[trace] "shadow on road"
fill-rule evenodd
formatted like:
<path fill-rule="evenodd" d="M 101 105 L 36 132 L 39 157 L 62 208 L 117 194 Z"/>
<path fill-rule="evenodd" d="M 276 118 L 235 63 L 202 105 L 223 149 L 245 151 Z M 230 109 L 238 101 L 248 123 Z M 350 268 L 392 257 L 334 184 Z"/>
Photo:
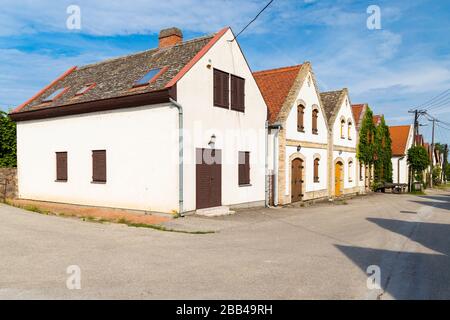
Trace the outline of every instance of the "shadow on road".
<path fill-rule="evenodd" d="M 416 200 L 411 200 L 411 202 L 417 203 L 426 206 L 430 206 L 436 208 L 448 210 L 450 210 L 450 195 L 440 194 L 442 195 L 424 196 L 418 196 L 418 198 L 421 198 L 430 201 L 423 201 L 425 200 L 420 201 Z"/>
<path fill-rule="evenodd" d="M 450 299 L 450 225 L 446 224 L 415 222 L 375 218 L 368 218 L 367 220 L 387 230 L 404 236 L 437 253 L 427 253 L 396 251 L 350 246 L 335 245 L 341 252 L 350 259 L 365 273 L 369 266 L 376 265 L 381 268 L 381 285 L 384 291 L 397 299 Z"/>

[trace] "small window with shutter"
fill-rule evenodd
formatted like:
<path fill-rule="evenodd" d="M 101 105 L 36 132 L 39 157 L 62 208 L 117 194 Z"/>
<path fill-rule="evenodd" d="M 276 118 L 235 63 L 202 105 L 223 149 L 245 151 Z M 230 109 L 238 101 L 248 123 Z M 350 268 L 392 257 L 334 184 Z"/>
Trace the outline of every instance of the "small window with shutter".
<path fill-rule="evenodd" d="M 317 135 L 318 133 L 318 115 L 319 111 L 316 109 L 314 109 L 312 113 L 312 133 Z"/>
<path fill-rule="evenodd" d="M 319 169 L 320 159 L 318 158 L 317 157 L 314 161 L 314 182 L 317 183 L 319 182 Z"/>
<path fill-rule="evenodd" d="M 239 165 L 238 163 L 239 186 L 246 186 L 250 185 L 250 152 L 239 152 Z"/>
<path fill-rule="evenodd" d="M 67 152 L 56 152 L 56 181 L 59 182 L 67 182 L 68 178 L 67 161 Z"/>
<path fill-rule="evenodd" d="M 93 168 L 92 166 L 93 171 L 92 182 L 97 183 L 106 183 L 107 179 L 106 164 L 106 150 L 94 150 L 96 151 L 92 151 L 92 162 Z"/>
<path fill-rule="evenodd" d="M 224 108 L 229 108 L 229 80 L 230 76 L 228 73 L 215 69 L 214 70 L 214 77 L 213 81 L 214 91 L 213 96 L 214 94 L 214 106 Z"/>
<path fill-rule="evenodd" d="M 297 110 L 297 128 L 298 132 L 304 132 L 304 115 L 305 107 L 302 105 L 298 105 Z"/>
<path fill-rule="evenodd" d="M 245 79 L 239 77 L 234 75 L 231 75 L 231 109 L 237 111 L 241 112 L 245 112 Z"/>

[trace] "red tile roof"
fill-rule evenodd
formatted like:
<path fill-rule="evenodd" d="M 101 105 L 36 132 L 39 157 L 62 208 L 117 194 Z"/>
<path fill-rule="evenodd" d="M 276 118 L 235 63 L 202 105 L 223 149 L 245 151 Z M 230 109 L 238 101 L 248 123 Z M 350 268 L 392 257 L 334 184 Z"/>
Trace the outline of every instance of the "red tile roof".
<path fill-rule="evenodd" d="M 410 125 L 404 125 L 402 126 L 390 126 L 389 129 L 390 134 L 392 142 L 392 155 L 397 156 L 402 156 L 406 155 L 406 148 L 408 140 L 408 137 L 410 133 L 411 127 Z"/>
<path fill-rule="evenodd" d="M 365 104 L 356 104 L 351 106 L 352 107 L 352 111 L 354 118 L 357 124 L 358 123 L 359 123 L 362 111 L 363 111 L 364 105 Z"/>
<path fill-rule="evenodd" d="M 373 118 L 373 122 L 375 125 L 379 125 L 381 121 L 381 117 L 383 116 L 380 115 L 374 115 Z"/>
<path fill-rule="evenodd" d="M 301 69 L 302 65 L 293 66 L 256 72 L 253 73 L 256 81 L 268 107 L 268 118 L 270 123 L 276 122 L 279 113 Z"/>

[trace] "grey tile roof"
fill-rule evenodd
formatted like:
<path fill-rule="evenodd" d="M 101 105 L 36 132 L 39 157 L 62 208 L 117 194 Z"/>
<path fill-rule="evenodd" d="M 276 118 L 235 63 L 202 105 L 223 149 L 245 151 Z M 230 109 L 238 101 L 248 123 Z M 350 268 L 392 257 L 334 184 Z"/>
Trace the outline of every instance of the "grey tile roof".
<path fill-rule="evenodd" d="M 201 49 L 207 45 L 214 35 L 210 35 L 199 38 L 183 42 L 172 47 L 158 48 L 81 67 L 77 69 L 58 82 L 39 97 L 23 107 L 20 112 L 35 110 L 45 108 L 62 106 L 77 103 L 99 100 L 155 91 L 162 89 L 180 72 L 182 68 L 190 62 Z M 167 67 L 167 70 L 154 82 L 149 85 L 142 87 L 133 89 L 133 84 L 152 69 Z M 46 97 L 61 88 L 69 88 L 62 96 L 55 101 L 50 103 L 43 103 Z M 87 92 L 83 95 L 76 97 L 75 94 L 86 85 L 92 83 L 96 83 L 95 87 Z"/>
<path fill-rule="evenodd" d="M 328 121 L 330 122 L 333 116 L 337 114 L 339 112 L 340 104 L 341 104 L 345 94 L 346 94 L 346 89 L 341 90 L 325 92 L 320 93 L 320 95 L 327 118 Z"/>

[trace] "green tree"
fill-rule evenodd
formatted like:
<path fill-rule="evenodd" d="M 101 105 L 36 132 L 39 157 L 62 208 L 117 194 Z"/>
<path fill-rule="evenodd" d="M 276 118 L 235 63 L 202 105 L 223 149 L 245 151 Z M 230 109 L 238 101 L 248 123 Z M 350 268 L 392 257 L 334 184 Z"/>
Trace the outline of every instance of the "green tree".
<path fill-rule="evenodd" d="M 0 111 L 0 167 L 16 167 L 17 163 L 16 154 L 16 124 L 9 117 L 7 113 Z"/>
<path fill-rule="evenodd" d="M 416 173 L 416 180 L 420 180 L 422 183 L 421 178 L 423 175 L 423 171 L 430 165 L 430 161 L 428 153 L 424 146 L 413 146 L 408 150 L 407 159 L 408 163 L 410 166 L 413 172 L 413 177 Z"/>
<path fill-rule="evenodd" d="M 386 123 L 383 115 L 381 118 L 380 124 L 376 127 L 374 147 L 375 151 L 375 159 L 374 163 L 375 171 L 375 182 L 377 183 L 392 182 L 392 149 L 391 147 L 392 143 L 390 135 L 389 128 Z"/>
<path fill-rule="evenodd" d="M 359 135 L 359 142 L 357 148 L 357 157 L 360 162 L 368 169 L 368 178 L 370 183 L 372 181 L 371 170 L 376 158 L 376 149 L 374 144 L 375 140 L 376 132 L 376 128 L 373 121 L 373 113 L 369 107 L 368 107 L 366 111 L 360 128 Z"/>

